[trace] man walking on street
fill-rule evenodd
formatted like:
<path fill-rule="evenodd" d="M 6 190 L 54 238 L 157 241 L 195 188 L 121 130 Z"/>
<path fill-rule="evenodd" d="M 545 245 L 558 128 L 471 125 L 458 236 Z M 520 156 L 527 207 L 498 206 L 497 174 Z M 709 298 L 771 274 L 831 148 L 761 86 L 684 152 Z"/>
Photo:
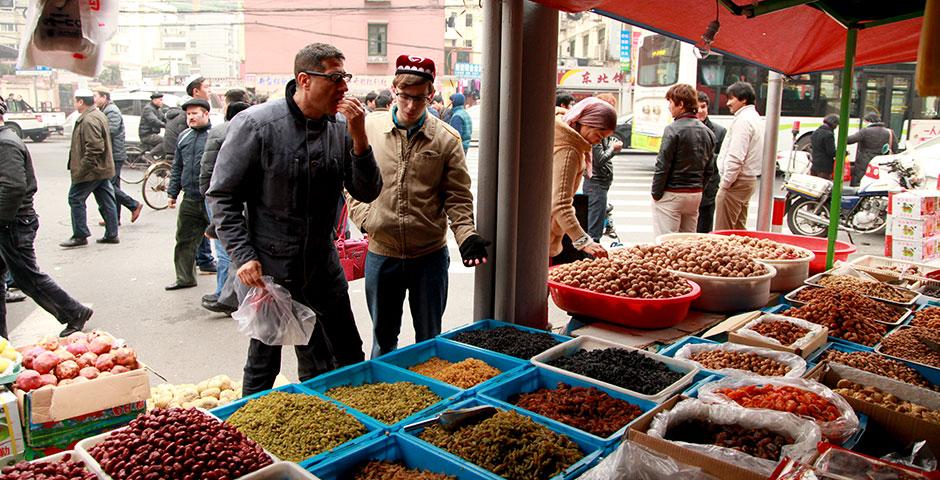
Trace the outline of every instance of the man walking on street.
<path fill-rule="evenodd" d="M 446 238 L 448 223 L 454 234 L 465 266 L 474 267 L 486 262 L 488 241 L 476 233 L 473 215 L 473 198 L 460 135 L 448 125 L 427 113 L 426 105 L 434 95 L 435 65 L 431 59 L 402 54 L 397 60 L 393 84 L 397 99 L 390 112 L 370 115 L 364 124 L 386 187 L 375 201 L 368 205 L 348 198 L 351 219 L 371 236 L 365 269 L 366 298 L 374 329 L 373 358 L 396 349 L 401 325 L 404 298 L 408 295 L 417 342 L 439 335 L 447 297 L 449 257 Z"/>
<path fill-rule="evenodd" d="M 833 180 L 833 176 L 836 148 L 834 134 L 834 130 L 838 127 L 839 119 L 838 115 L 830 114 L 823 119 L 823 124 L 812 133 L 811 137 L 812 157 L 810 173 L 812 175 L 829 180 Z"/>
<path fill-rule="evenodd" d="M 2 118 L 6 111 L 6 103 L 0 98 L 0 279 L 6 279 L 8 271 L 14 275 L 19 288 L 66 327 L 59 335 L 64 337 L 83 329 L 93 312 L 72 298 L 49 277 L 39 269 L 34 248 L 34 242 L 39 226 L 39 219 L 34 209 L 34 196 L 37 190 L 37 183 L 30 154 L 22 140 L 12 129 L 4 125 Z M 6 300 L 0 300 L 0 337 L 9 338 L 6 316 Z M 0 297 L 6 298 L 7 281 L 0 281 Z"/>
<path fill-rule="evenodd" d="M 720 176 L 717 165 L 717 158 L 727 130 L 722 126 L 714 123 L 708 118 L 709 98 L 704 92 L 698 92 L 698 105 L 697 118 L 715 134 L 715 150 L 709 175 L 705 180 L 702 198 L 699 208 L 699 214 L 696 232 L 701 233 L 708 233 L 713 231 L 716 198 L 719 188 Z"/>
<path fill-rule="evenodd" d="M 294 78 L 286 86 L 285 97 L 248 109 L 233 118 L 220 151 L 207 195 L 216 231 L 237 270 L 238 280 L 246 287 L 263 287 L 262 274 L 288 289 L 293 299 L 317 311 L 317 325 L 307 346 L 295 346 L 301 382 L 332 369 L 363 361 L 362 343 L 352 313 L 347 284 L 334 242 L 336 211 L 344 187 L 358 201 L 372 202 L 382 189 L 382 180 L 366 134 L 364 105 L 355 97 L 345 96 L 351 75 L 344 71 L 344 55 L 332 45 L 317 43 L 303 47 L 294 59 Z M 248 395 L 271 388 L 280 369 L 282 347 L 251 339 L 244 372 L 243 395 Z"/>
<path fill-rule="evenodd" d="M 189 127 L 180 134 L 175 154 L 167 191 L 169 208 L 176 208 L 178 195 L 182 192 L 184 196 L 179 204 L 174 259 L 177 280 L 164 288 L 169 291 L 193 287 L 197 286 L 195 267 L 196 250 L 204 239 L 204 233 L 209 222 L 205 206 L 205 199 L 199 188 L 201 161 L 211 125 L 209 119 L 210 104 L 204 100 L 193 98 L 182 105 Z"/>
<path fill-rule="evenodd" d="M 59 245 L 68 248 L 87 245 L 87 238 L 91 235 L 87 225 L 86 199 L 93 193 L 99 206 L 99 212 L 105 222 L 105 236 L 96 240 L 97 243 L 118 244 L 118 216 L 111 179 L 115 174 L 108 120 L 106 116 L 95 107 L 92 91 L 84 89 L 80 89 L 75 91 L 75 108 L 81 114 L 76 121 L 71 139 L 68 167 L 71 172 L 72 183 L 68 195 L 73 233 L 71 238 Z"/>
<path fill-rule="evenodd" d="M 158 92 L 150 95 L 151 101 L 143 108 L 138 129 L 139 138 L 142 151 L 149 151 L 152 156 L 157 156 L 161 155 L 165 152 L 164 145 L 164 138 L 160 135 L 161 131 L 166 125 L 166 118 L 162 110 L 164 94 Z"/>
<path fill-rule="evenodd" d="M 761 161 L 764 133 L 764 123 L 754 105 L 756 95 L 752 86 L 745 82 L 736 82 L 727 88 L 727 104 L 734 117 L 720 149 L 718 164 L 720 175 L 719 189 L 716 200 L 715 228 L 719 230 L 736 229 L 745 229 L 749 201 L 757 187 L 758 177 L 761 173 Z"/>
<path fill-rule="evenodd" d="M 448 123 L 456 130 L 460 137 L 464 154 L 466 154 L 470 145 L 472 133 L 472 120 L 464 107 L 465 101 L 464 95 L 459 93 L 454 93 L 450 98 L 452 105 L 452 114 Z"/>
<path fill-rule="evenodd" d="M 676 84 L 665 93 L 669 110 L 675 121 L 665 127 L 658 156 L 652 185 L 654 234 L 659 235 L 677 232 L 692 232 L 696 230 L 700 204 L 705 181 L 711 175 L 715 148 L 715 137 L 713 132 L 697 119 L 698 97 L 694 88 L 686 84 Z"/>
<path fill-rule="evenodd" d="M 104 113 L 108 120 L 112 149 L 112 153 L 115 167 L 115 173 L 111 180 L 115 198 L 118 221 L 120 226 L 120 207 L 123 206 L 132 212 L 131 223 L 136 222 L 142 212 L 143 204 L 137 201 L 122 190 L 120 176 L 123 164 L 127 159 L 125 143 L 125 129 L 122 114 L 116 105 L 111 102 L 110 93 L 104 90 L 99 90 L 93 93 L 95 105 Z M 98 224 L 104 226 L 104 220 Z"/>

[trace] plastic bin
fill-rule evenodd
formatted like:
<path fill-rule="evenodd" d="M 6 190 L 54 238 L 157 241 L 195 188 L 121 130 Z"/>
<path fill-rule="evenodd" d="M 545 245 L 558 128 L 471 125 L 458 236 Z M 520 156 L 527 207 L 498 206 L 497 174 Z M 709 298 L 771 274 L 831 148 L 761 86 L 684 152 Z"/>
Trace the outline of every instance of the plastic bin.
<path fill-rule="evenodd" d="M 896 360 L 902 361 L 911 365 L 917 365 L 933 372 L 933 376 L 935 379 L 937 375 L 940 375 L 940 367 L 926 364 L 886 353 L 881 350 L 882 344 L 880 343 L 874 347 L 874 351 Z M 913 328 L 908 326 L 901 326 L 888 334 L 891 335 L 904 329 Z M 933 380 L 931 380 L 932 384 Z"/>
<path fill-rule="evenodd" d="M 867 297 L 882 302 L 906 308 L 913 308 L 917 302 L 921 294 L 905 288 L 884 284 L 887 286 L 896 290 L 909 294 L 914 293 L 913 297 L 909 300 L 904 302 L 900 302 L 869 295 L 864 295 Z M 829 272 L 824 272 L 805 279 L 805 284 L 822 287 L 826 286 L 819 283 L 823 278 L 834 275 Z"/>
<path fill-rule="evenodd" d="M 922 375 L 927 381 L 934 385 L 940 385 L 940 370 L 907 360 L 887 355 L 880 352 L 873 352 L 885 357 L 902 363 L 912 368 Z M 824 349 L 822 349 L 807 359 L 808 365 L 814 366 L 821 362 L 824 352 L 830 350 L 834 350 L 843 352 L 874 351 L 870 349 L 866 349 L 845 343 L 837 343 L 833 342 L 828 344 Z"/>
<path fill-rule="evenodd" d="M 465 332 L 480 330 L 489 330 L 501 327 L 511 327 L 525 332 L 547 334 L 549 335 L 560 343 L 570 340 L 572 337 L 558 334 L 548 331 L 499 321 L 491 319 L 485 319 L 455 328 L 439 335 L 439 338 L 446 339 L 473 348 L 481 348 L 456 341 L 454 337 Z"/>
<path fill-rule="evenodd" d="M 573 387 L 589 387 L 598 389 L 614 398 L 628 402 L 640 408 L 643 413 L 655 408 L 656 403 L 619 392 L 594 383 L 571 377 L 538 367 L 531 367 L 519 372 L 512 377 L 496 385 L 489 386 L 478 393 L 478 397 L 482 398 L 509 409 L 520 410 L 547 423 L 559 423 L 577 431 L 607 445 L 619 442 L 625 431 L 632 422 L 625 425 L 616 432 L 605 438 L 598 436 L 551 418 L 543 416 L 516 406 L 510 402 L 513 397 L 523 393 L 529 393 L 541 389 L 556 389 L 559 383 L 564 383 Z"/>
<path fill-rule="evenodd" d="M 371 460 L 398 462 L 409 468 L 419 469 L 452 476 L 460 480 L 482 480 L 492 478 L 490 474 L 479 467 L 462 460 L 456 460 L 451 456 L 412 437 L 401 433 L 395 433 L 362 443 L 351 449 L 311 468 L 311 472 L 322 480 L 343 480 L 352 478 L 352 471 L 358 466 Z"/>
<path fill-rule="evenodd" d="M 692 382 L 701 369 L 689 362 L 681 361 L 662 355 L 589 336 L 580 336 L 570 341 L 552 348 L 533 358 L 532 363 L 539 367 L 596 385 L 637 398 L 658 403 L 679 392 Z M 655 394 L 647 395 L 562 369 L 548 364 L 551 360 L 564 356 L 570 356 L 581 350 L 594 350 L 607 348 L 616 348 L 638 352 L 666 365 L 672 371 L 684 374 L 679 380 Z"/>
<path fill-rule="evenodd" d="M 431 391 L 441 397 L 440 401 L 405 418 L 395 423 L 390 425 L 373 418 L 377 422 L 393 428 L 411 423 L 422 417 L 432 415 L 443 408 L 449 401 L 454 400 L 461 395 L 461 390 L 450 385 L 404 370 L 380 363 L 367 361 L 345 367 L 314 378 L 302 383 L 302 386 L 327 396 L 327 391 L 333 387 L 342 386 L 355 386 L 370 383 L 378 383 L 409 382 L 414 384 L 427 386 Z M 367 414 L 347 405 L 350 409 L 367 416 Z"/>
<path fill-rule="evenodd" d="M 710 375 L 696 382 L 682 393 L 684 396 L 692 398 L 697 398 L 698 392 L 701 387 L 706 384 L 720 380 L 724 376 L 718 375 Z"/>
<path fill-rule="evenodd" d="M 711 233 L 718 235 L 737 235 L 758 238 L 764 238 L 782 243 L 807 249 L 815 253 L 815 258 L 810 262 L 809 269 L 810 274 L 820 273 L 826 270 L 826 259 L 828 244 L 827 238 L 811 237 L 771 232 L 740 230 L 719 230 Z M 852 244 L 841 241 L 835 241 L 834 261 L 846 261 L 849 255 L 856 252 L 857 248 Z"/>
<path fill-rule="evenodd" d="M 701 275 L 674 270 L 669 271 L 696 283 L 701 287 L 701 296 L 691 303 L 695 309 L 712 312 L 737 312 L 757 309 L 767 304 L 770 297 L 772 279 L 776 274 L 776 268 L 761 261 L 767 267 L 768 272 L 762 275 L 750 277 L 722 277 Z"/>
<path fill-rule="evenodd" d="M 483 386 L 507 377 L 509 373 L 528 364 L 528 362 L 512 357 L 446 340 L 435 338 L 400 349 L 379 357 L 375 361 L 406 370 L 410 367 L 425 362 L 434 356 L 451 362 L 458 362 L 470 358 L 476 358 L 502 371 L 502 373 L 491 379 L 463 391 L 466 392 L 476 392 Z"/>
<path fill-rule="evenodd" d="M 872 298 L 873 300 L 884 303 L 893 308 L 897 312 L 898 316 L 895 321 L 891 322 L 876 320 L 875 321 L 887 327 L 895 327 L 904 324 L 913 312 L 908 308 L 900 306 L 896 304 Z M 783 297 L 790 304 L 797 307 L 806 305 L 808 302 L 798 300 L 797 297 L 801 291 L 808 289 L 825 288 L 813 285 L 804 285 L 790 292 Z"/>
<path fill-rule="evenodd" d="M 242 480 L 320 480 L 318 477 L 300 467 L 298 464 L 291 462 L 277 462 L 269 466 L 249 474 L 242 477 Z"/>
<path fill-rule="evenodd" d="M 577 478 L 597 462 L 605 452 L 605 445 L 577 430 L 555 422 L 546 422 L 541 417 L 520 409 L 514 410 L 555 432 L 566 436 L 577 444 L 585 456 L 558 475 L 551 477 L 551 480 L 569 480 Z M 450 458 L 456 461 L 472 465 L 485 475 L 484 478 L 496 480 L 503 478 L 476 465 L 472 464 L 453 454 L 424 441 L 416 436 L 424 429 L 417 429 L 408 431 L 402 431 L 403 435 L 408 437 L 432 450 Z M 473 398 L 451 405 L 451 409 L 460 409 L 483 405 L 491 405 L 505 411 L 505 406 L 480 398 Z"/>
<path fill-rule="evenodd" d="M 590 291 L 549 280 L 548 285 L 552 299 L 559 308 L 571 314 L 583 315 L 631 327 L 654 329 L 666 328 L 676 325 L 685 319 L 692 304 L 702 296 L 702 288 L 694 281 L 688 282 L 692 288 L 690 293 L 678 297 L 659 299 L 630 298 Z"/>
<path fill-rule="evenodd" d="M 333 448 L 299 462 L 302 467 L 307 468 L 320 462 L 332 455 L 345 450 L 365 439 L 370 438 L 375 434 L 383 434 L 386 427 L 381 423 L 324 395 L 309 389 L 299 384 L 291 384 L 254 394 L 210 411 L 214 415 L 224 421 L 249 401 L 276 391 L 280 392 L 306 394 L 328 401 L 354 417 L 364 426 L 367 432 L 359 437 L 355 438 Z"/>

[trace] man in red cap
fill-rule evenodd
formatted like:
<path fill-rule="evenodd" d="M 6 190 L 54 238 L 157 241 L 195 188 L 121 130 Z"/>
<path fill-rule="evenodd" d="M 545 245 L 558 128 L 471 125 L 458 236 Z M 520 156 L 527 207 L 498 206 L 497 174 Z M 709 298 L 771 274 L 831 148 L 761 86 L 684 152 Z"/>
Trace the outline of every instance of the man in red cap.
<path fill-rule="evenodd" d="M 404 299 L 408 295 L 417 342 L 439 335 L 447 296 L 449 256 L 447 245 L 447 227 L 449 222 L 457 242 L 464 265 L 472 268 L 486 262 L 488 241 L 477 234 L 474 224 L 472 193 L 460 135 L 449 125 L 428 113 L 427 106 L 434 93 L 435 62 L 427 58 L 403 55 L 397 58 L 393 90 L 396 99 L 389 112 L 376 112 L 366 118 L 366 132 L 382 175 L 384 187 L 376 200 L 366 204 L 350 199 L 350 218 L 371 236 L 364 275 L 368 307 L 374 325 L 373 358 L 397 349 Z"/>

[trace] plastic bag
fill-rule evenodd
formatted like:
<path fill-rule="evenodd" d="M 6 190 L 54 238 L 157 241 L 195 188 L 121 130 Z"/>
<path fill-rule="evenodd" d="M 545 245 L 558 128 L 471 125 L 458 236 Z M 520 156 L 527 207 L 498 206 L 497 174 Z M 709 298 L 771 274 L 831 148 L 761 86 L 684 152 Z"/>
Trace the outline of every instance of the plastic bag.
<path fill-rule="evenodd" d="M 642 480 L 714 480 L 714 477 L 703 472 L 697 467 L 681 464 L 672 458 L 653 451 L 626 439 L 617 449 L 596 466 L 581 476 L 579 480 L 602 480 L 619 479 Z"/>
<path fill-rule="evenodd" d="M 719 344 L 705 343 L 698 344 L 686 344 L 677 351 L 674 358 L 689 361 L 703 369 L 717 372 L 729 376 L 759 376 L 754 372 L 730 368 L 724 368 L 717 370 L 711 369 L 693 360 L 692 356 L 704 351 L 720 350 L 754 354 L 777 361 L 789 367 L 789 371 L 783 376 L 789 378 L 799 378 L 805 373 L 806 363 L 803 358 L 792 353 L 773 350 L 765 348 L 746 346 L 728 343 Z"/>
<path fill-rule="evenodd" d="M 119 5 L 117 0 L 32 0 L 27 8 L 26 17 L 26 34 L 21 38 L 17 68 L 28 68 L 39 66 L 63 68 L 82 75 L 93 76 L 99 74 L 103 61 L 105 43 L 116 33 L 118 26 L 118 9 Z"/>
<path fill-rule="evenodd" d="M 936 457 L 925 440 L 912 443 L 909 452 L 896 452 L 883 456 L 882 459 L 891 462 L 928 471 L 933 471 L 937 470 L 938 462 Z"/>
<path fill-rule="evenodd" d="M 827 445 L 828 449 L 823 452 L 815 462 L 814 466 L 818 472 L 833 475 L 838 475 L 844 478 L 861 478 L 875 480 L 894 480 L 898 479 L 913 480 L 933 478 L 940 476 L 935 473 L 922 473 L 885 461 L 833 446 Z"/>
<path fill-rule="evenodd" d="M 777 345 L 794 348 L 805 348 L 823 328 L 822 326 L 805 320 L 776 314 L 767 314 L 749 322 L 739 329 L 735 333 L 741 336 L 750 338 Z M 810 331 L 806 335 L 789 345 L 784 345 L 779 341 L 773 338 L 765 336 L 751 329 L 755 326 L 765 321 L 779 321 L 794 324 Z"/>
<path fill-rule="evenodd" d="M 707 420 L 718 425 L 728 425 L 732 424 L 747 428 L 764 428 L 789 436 L 795 442 L 781 448 L 780 459 L 788 457 L 803 461 L 809 461 L 816 454 L 816 445 L 821 439 L 821 429 L 813 422 L 786 413 L 738 408 L 722 405 L 708 404 L 696 399 L 686 399 L 676 404 L 671 410 L 658 413 L 653 420 L 647 434 L 653 437 L 666 440 L 666 435 L 670 428 L 690 419 Z M 678 441 L 671 441 L 679 445 L 759 473 L 765 476 L 771 475 L 779 461 L 758 458 L 734 449 L 712 445 L 696 444 Z"/>
<path fill-rule="evenodd" d="M 707 383 L 699 388 L 698 398 L 705 403 L 727 405 L 743 409 L 738 403 L 718 391 L 725 389 L 736 389 L 753 385 L 789 386 L 815 393 L 833 404 L 840 413 L 840 417 L 834 420 L 826 422 L 815 422 L 820 426 L 823 436 L 832 442 L 841 443 L 851 437 L 859 429 L 859 420 L 853 409 L 843 397 L 833 392 L 826 386 L 814 381 L 795 378 L 769 378 L 765 377 L 747 378 L 738 378 L 728 377 L 715 382 Z M 759 411 L 765 409 L 750 409 Z M 803 417 L 811 420 L 811 417 Z"/>
<path fill-rule="evenodd" d="M 287 289 L 273 281 L 272 277 L 263 275 L 264 288 L 252 287 L 242 301 L 237 311 L 232 314 L 232 318 L 238 322 L 238 331 L 267 345 L 295 346 L 308 344 L 318 321 L 316 313 L 308 307 L 292 299 Z"/>

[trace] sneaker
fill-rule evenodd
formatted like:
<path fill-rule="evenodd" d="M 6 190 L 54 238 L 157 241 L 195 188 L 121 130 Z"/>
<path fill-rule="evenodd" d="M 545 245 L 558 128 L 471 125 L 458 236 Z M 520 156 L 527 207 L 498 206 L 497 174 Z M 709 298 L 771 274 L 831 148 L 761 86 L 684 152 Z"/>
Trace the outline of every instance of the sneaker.
<path fill-rule="evenodd" d="M 73 333 L 82 331 L 85 325 L 92 315 L 93 314 L 93 310 L 89 308 L 85 307 L 84 311 L 83 311 L 78 320 L 68 323 L 66 328 L 58 335 L 61 337 L 67 337 Z"/>
<path fill-rule="evenodd" d="M 18 290 L 14 291 L 11 289 L 7 289 L 5 292 L 5 303 L 13 303 L 23 301 L 26 299 L 26 295 Z"/>
<path fill-rule="evenodd" d="M 198 266 L 198 270 L 200 274 L 217 274 L 217 265 L 214 263 L 203 265 L 204 266 Z"/>

